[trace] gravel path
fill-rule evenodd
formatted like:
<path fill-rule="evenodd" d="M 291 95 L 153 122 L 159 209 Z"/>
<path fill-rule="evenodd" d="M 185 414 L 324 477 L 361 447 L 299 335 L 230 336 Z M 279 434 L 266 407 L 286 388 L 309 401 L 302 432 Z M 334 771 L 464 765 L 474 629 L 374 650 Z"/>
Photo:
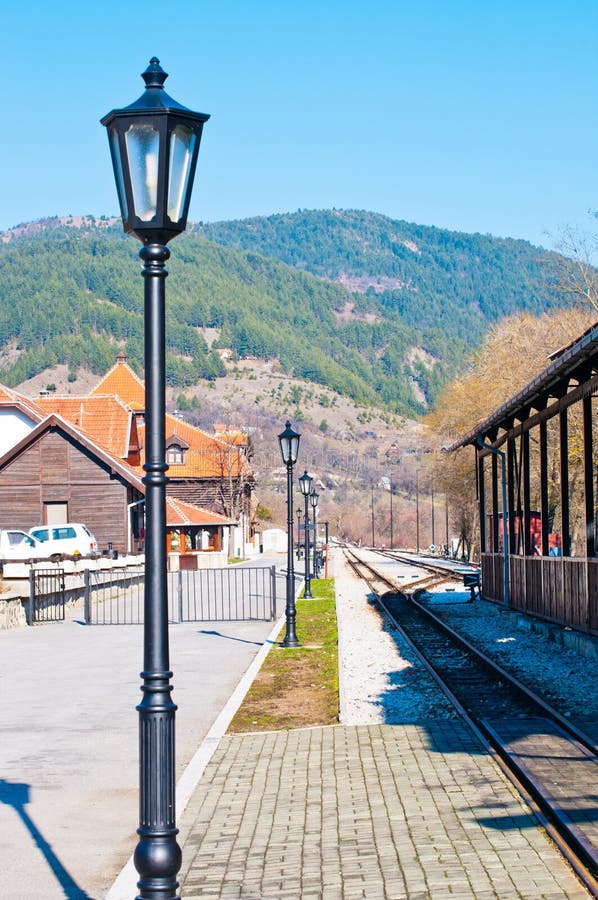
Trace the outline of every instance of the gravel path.
<path fill-rule="evenodd" d="M 448 702 L 410 648 L 368 599 L 367 588 L 342 561 L 339 552 L 336 569 L 337 611 L 339 622 L 339 658 L 341 701 L 341 720 L 342 724 L 404 723 L 421 721 L 427 718 L 451 718 L 456 715 Z M 598 660 L 588 658 L 554 643 L 546 634 L 529 631 L 529 620 L 486 601 L 476 600 L 472 603 L 458 602 L 469 595 L 452 594 L 453 602 L 443 603 L 439 594 L 434 597 L 434 612 L 473 643 L 547 699 L 563 714 L 577 721 L 598 741 Z"/>
<path fill-rule="evenodd" d="M 457 714 L 409 646 L 391 625 L 389 619 L 368 601 L 367 586 L 342 562 L 339 554 L 335 575 L 339 646 L 340 722 L 345 725 L 376 724 L 404 724 L 421 722 L 428 719 L 457 718 Z"/>

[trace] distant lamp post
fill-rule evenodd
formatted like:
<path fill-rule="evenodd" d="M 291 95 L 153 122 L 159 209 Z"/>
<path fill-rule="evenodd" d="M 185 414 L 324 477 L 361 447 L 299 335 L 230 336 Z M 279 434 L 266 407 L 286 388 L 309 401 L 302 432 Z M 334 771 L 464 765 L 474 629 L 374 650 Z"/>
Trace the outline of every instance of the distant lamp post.
<path fill-rule="evenodd" d="M 318 569 L 317 550 L 317 513 L 319 498 L 319 494 L 312 489 L 310 492 L 309 498 L 313 511 L 312 517 L 314 530 L 313 553 L 313 576 L 317 579 L 319 575 Z"/>
<path fill-rule="evenodd" d="M 300 507 L 298 507 L 296 512 L 297 518 L 297 554 L 299 555 L 300 546 L 301 542 L 300 541 L 301 519 L 303 514 Z"/>
<path fill-rule="evenodd" d="M 146 515 L 144 625 L 143 698 L 139 706 L 140 786 L 139 842 L 133 859 L 140 877 L 138 900 L 177 900 L 181 851 L 176 839 L 175 792 L 175 705 L 171 698 L 168 635 L 165 490 L 167 484 L 165 454 L 165 265 L 170 253 L 165 244 L 185 230 L 203 125 L 210 116 L 191 111 L 168 96 L 163 87 L 167 74 L 154 56 L 142 77 L 147 87 L 139 99 L 126 108 L 113 110 L 101 120 L 107 131 L 124 230 L 144 243 L 139 255 L 144 262 L 146 452 L 145 457 Z"/>
<path fill-rule="evenodd" d="M 293 467 L 297 460 L 300 440 L 300 434 L 292 429 L 290 421 L 287 421 L 283 432 L 278 435 L 278 439 L 282 458 L 287 470 L 287 564 L 286 587 L 286 631 L 282 647 L 296 647 L 300 646 L 296 633 L 295 580 L 294 571 L 293 538 L 293 501 L 292 497 Z"/>
<path fill-rule="evenodd" d="M 310 561 L 309 563 L 310 550 L 309 527 L 310 527 L 309 512 L 309 498 L 313 481 L 312 476 L 305 470 L 303 475 L 298 478 L 301 492 L 304 497 L 305 506 L 304 525 L 305 537 L 304 535 L 305 545 L 305 581 L 304 598 L 308 599 L 312 599 L 311 588 Z"/>

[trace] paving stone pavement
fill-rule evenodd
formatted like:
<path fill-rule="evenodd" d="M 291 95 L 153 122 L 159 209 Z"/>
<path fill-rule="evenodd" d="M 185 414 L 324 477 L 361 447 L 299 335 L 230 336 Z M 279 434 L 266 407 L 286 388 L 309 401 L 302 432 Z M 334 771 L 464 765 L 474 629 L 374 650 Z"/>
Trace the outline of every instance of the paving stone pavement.
<path fill-rule="evenodd" d="M 353 900 L 448 898 L 556 900 L 589 896 L 465 722 L 432 721 L 414 725 L 336 726 L 223 737 L 180 821 L 183 867 L 180 874 L 183 900 L 202 898 L 241 898 L 245 900 Z"/>

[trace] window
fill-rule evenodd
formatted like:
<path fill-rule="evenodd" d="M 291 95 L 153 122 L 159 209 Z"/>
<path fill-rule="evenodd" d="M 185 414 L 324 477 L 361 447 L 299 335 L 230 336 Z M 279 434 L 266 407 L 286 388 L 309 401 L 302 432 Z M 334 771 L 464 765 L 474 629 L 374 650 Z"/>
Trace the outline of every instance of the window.
<path fill-rule="evenodd" d="M 70 527 L 59 527 L 53 529 L 53 539 L 58 540 L 71 539 L 76 538 L 76 532 L 74 528 Z"/>
<path fill-rule="evenodd" d="M 168 447 L 167 454 L 167 460 L 166 460 L 169 465 L 180 465 L 184 464 L 184 455 L 183 448 L 177 444 L 173 444 Z"/>
<path fill-rule="evenodd" d="M 11 547 L 20 545 L 24 544 L 28 546 L 33 546 L 34 543 L 33 540 L 23 533 L 18 531 L 16 532 L 8 532 L 8 542 Z"/>

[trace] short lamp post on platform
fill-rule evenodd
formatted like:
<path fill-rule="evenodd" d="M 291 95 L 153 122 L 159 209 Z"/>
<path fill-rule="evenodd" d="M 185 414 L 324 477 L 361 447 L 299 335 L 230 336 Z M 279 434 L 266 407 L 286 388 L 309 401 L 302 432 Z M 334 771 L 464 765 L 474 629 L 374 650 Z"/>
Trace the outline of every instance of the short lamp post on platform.
<path fill-rule="evenodd" d="M 314 531 L 313 552 L 313 575 L 316 580 L 319 575 L 318 569 L 317 548 L 317 514 L 319 495 L 312 487 L 309 497 L 313 512 L 312 517 Z"/>
<path fill-rule="evenodd" d="M 139 875 L 137 900 L 179 900 L 177 874 L 181 864 L 181 851 L 178 844 L 175 809 L 175 705 L 171 697 L 172 690 L 169 657 L 166 546 L 165 373 L 165 264 L 171 254 L 165 245 L 185 230 L 203 126 L 210 116 L 191 111 L 171 98 L 162 87 L 167 76 L 154 56 L 142 76 L 146 87 L 140 98 L 126 108 L 113 110 L 101 120 L 107 130 L 124 231 L 142 241 L 144 292 L 146 451 L 145 455 L 146 517 L 143 680 L 141 688 L 143 696 L 139 707 L 140 791 L 138 842 L 133 859 Z"/>
<path fill-rule="evenodd" d="M 287 563 L 286 586 L 286 633 L 281 645 L 287 648 L 300 646 L 296 633 L 295 579 L 294 572 L 293 539 L 293 500 L 292 496 L 293 478 L 293 467 L 297 460 L 300 440 L 300 434 L 292 429 L 290 421 L 287 421 L 283 432 L 278 435 L 278 439 L 282 458 L 287 470 Z"/>
<path fill-rule="evenodd" d="M 303 494 L 305 505 L 304 523 L 305 557 L 305 579 L 304 598 L 308 599 L 312 599 L 311 589 L 310 558 L 310 542 L 309 531 L 310 527 L 309 510 L 309 498 L 313 481 L 312 476 L 305 470 L 303 475 L 298 479 L 302 495 Z"/>

